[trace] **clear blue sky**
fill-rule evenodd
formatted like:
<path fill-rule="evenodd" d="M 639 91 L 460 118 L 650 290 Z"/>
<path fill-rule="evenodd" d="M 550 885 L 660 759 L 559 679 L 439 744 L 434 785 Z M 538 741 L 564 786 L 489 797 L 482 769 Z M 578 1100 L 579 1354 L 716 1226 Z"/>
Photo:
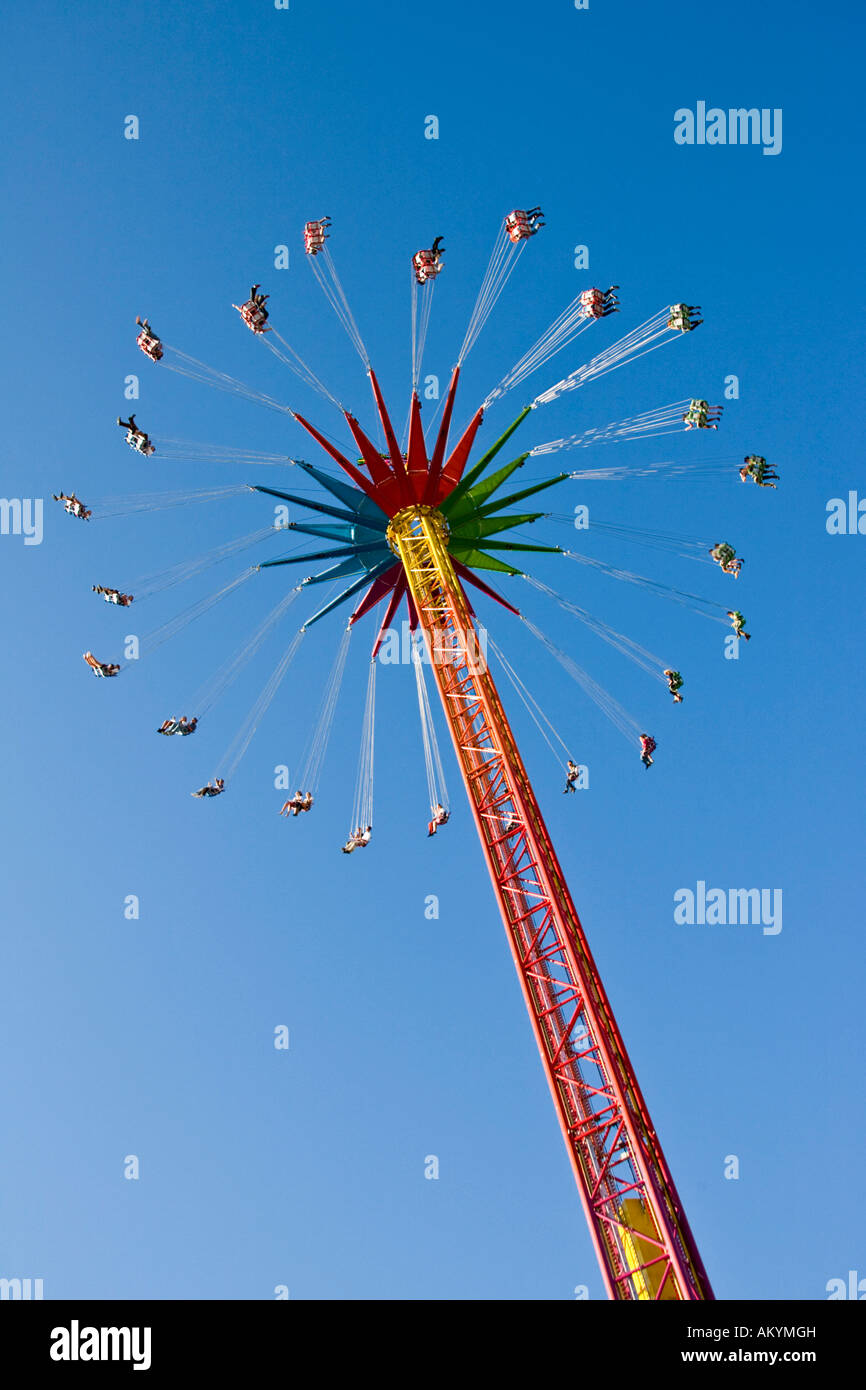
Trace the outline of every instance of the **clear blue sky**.
<path fill-rule="evenodd" d="M 244 330 L 230 306 L 257 279 L 270 293 L 274 320 L 361 418 L 370 420 L 364 374 L 297 250 L 302 222 L 327 212 L 335 221 L 331 246 L 387 394 L 402 424 L 409 374 L 407 255 L 442 232 L 448 248 L 425 365 L 447 376 L 501 217 L 511 207 L 542 203 L 549 225 L 528 249 L 466 371 L 462 419 L 559 309 L 586 285 L 619 283 L 624 313 L 567 353 L 563 368 L 675 299 L 704 305 L 701 332 L 557 403 L 525 426 L 527 445 L 695 394 L 720 402 L 726 374 L 741 381 L 719 435 L 672 441 L 680 456 L 766 454 L 783 477 L 776 493 L 717 479 L 563 485 L 557 511 L 585 501 L 604 521 L 732 541 L 748 561 L 741 579 L 610 539 L 586 542 L 598 557 L 740 606 L 754 636 L 736 662 L 723 660 L 723 630 L 641 591 L 550 558 L 538 575 L 684 671 L 683 706 L 518 579 L 507 591 L 657 735 L 660 753 L 651 772 L 512 618 L 482 603 L 478 611 L 590 772 L 591 789 L 563 799 L 559 771 L 507 685 L 504 696 L 710 1275 L 720 1297 L 823 1298 L 826 1281 L 866 1267 L 861 1205 L 848 1197 L 862 1156 L 863 537 L 825 534 L 827 499 L 866 487 L 859 437 L 862 369 L 862 16 L 859 6 L 606 0 L 413 7 L 371 2 L 96 5 L 32 4 L 7 16 L 4 52 L 5 284 L 3 496 L 29 498 L 74 488 L 83 499 L 274 477 L 224 465 L 145 462 L 128 452 L 115 425 L 127 372 L 142 374 L 138 417 L 154 434 L 317 458 L 293 421 L 152 368 L 134 348 L 134 315 L 147 313 L 166 340 L 339 427 Z M 190 800 L 241 722 L 293 625 L 271 644 L 191 740 L 157 740 L 154 729 L 285 592 L 287 570 L 271 570 L 116 682 L 91 680 L 81 651 L 112 660 L 126 631 L 145 632 L 215 586 L 214 571 L 125 615 L 92 595 L 269 523 L 269 504 L 252 498 L 83 526 L 47 500 L 43 544 L 0 536 L 4 615 L 3 898 L 0 1275 L 44 1278 L 46 1297 L 268 1298 L 284 1283 L 294 1298 L 569 1299 L 576 1284 L 603 1289 L 451 752 L 452 824 L 429 843 L 415 694 L 406 668 L 381 671 L 375 839 L 365 854 L 338 855 L 351 807 L 371 624 L 356 632 L 319 804 L 298 823 L 279 819 L 274 764 L 296 764 L 343 622 L 315 628 L 225 798 Z M 783 108 L 783 152 L 675 145 L 673 111 L 697 104 Z M 783 889 L 783 931 L 674 924 L 673 893 L 696 884 Z M 597 451 L 604 463 L 668 455 L 643 442 Z M 486 441 L 512 418 L 518 392 L 485 422 Z M 273 270 L 274 245 L 292 246 L 290 270 Z M 575 244 L 590 246 L 590 272 L 573 269 Z M 140 896 L 140 920 L 124 920 L 125 895 Z M 287 1054 L 271 1045 L 277 1024 L 291 1029 Z M 122 138 L 127 114 L 140 116 L 140 140 Z M 140 1181 L 122 1177 L 127 1154 L 139 1156 Z M 740 1180 L 723 1179 L 726 1155 L 739 1156 Z M 440 117 L 439 141 L 424 140 L 426 115 Z M 424 919 L 426 895 L 440 896 L 439 921 Z M 427 1154 L 439 1156 L 440 1180 L 424 1180 Z"/>

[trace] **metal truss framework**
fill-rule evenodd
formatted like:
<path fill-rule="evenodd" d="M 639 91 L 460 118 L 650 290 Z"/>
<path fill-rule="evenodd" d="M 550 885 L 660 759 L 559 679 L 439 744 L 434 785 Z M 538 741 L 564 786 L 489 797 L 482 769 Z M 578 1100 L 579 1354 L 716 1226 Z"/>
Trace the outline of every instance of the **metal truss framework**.
<path fill-rule="evenodd" d="M 620 1300 L 712 1300 L 712 1290 L 495 686 L 481 654 L 471 610 L 449 554 L 447 525 L 439 510 L 417 503 L 397 512 L 388 527 L 388 542 L 402 563 L 410 593 L 433 658 L 433 670 L 546 1075 L 609 1297 Z"/>

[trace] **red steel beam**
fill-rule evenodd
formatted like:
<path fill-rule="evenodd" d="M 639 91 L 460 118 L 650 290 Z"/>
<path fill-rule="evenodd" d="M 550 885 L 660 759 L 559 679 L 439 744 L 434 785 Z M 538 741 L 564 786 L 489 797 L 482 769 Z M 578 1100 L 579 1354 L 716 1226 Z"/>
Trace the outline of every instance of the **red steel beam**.
<path fill-rule="evenodd" d="M 402 562 L 410 594 L 431 649 L 435 677 L 525 1001 L 609 1297 L 620 1300 L 712 1300 L 712 1290 L 497 691 L 481 654 L 469 607 L 447 550 L 447 537 L 440 514 L 429 507 L 411 507 L 392 521 L 390 532 Z"/>

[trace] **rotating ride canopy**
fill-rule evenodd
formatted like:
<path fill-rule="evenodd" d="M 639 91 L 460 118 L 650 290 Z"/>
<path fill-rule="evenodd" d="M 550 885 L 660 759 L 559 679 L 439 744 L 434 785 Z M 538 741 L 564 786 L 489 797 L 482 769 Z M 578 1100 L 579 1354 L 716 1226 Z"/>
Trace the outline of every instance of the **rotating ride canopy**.
<path fill-rule="evenodd" d="M 412 257 L 412 389 L 404 446 L 400 444 L 328 247 L 330 218 L 307 223 L 303 234 L 310 265 L 367 370 L 384 447 L 380 448 L 273 326 L 258 284 L 238 311 L 247 327 L 303 382 L 341 412 L 358 454 L 353 462 L 313 424 L 290 407 L 162 343 L 146 319 L 139 319 L 141 351 L 174 371 L 292 416 L 342 471 L 344 479 L 303 461 L 234 450 L 235 461 L 290 463 L 330 494 L 327 501 L 259 483 L 250 487 L 316 514 L 281 527 L 328 542 L 324 547 L 264 561 L 181 616 L 184 623 L 256 572 L 309 561 L 334 562 L 303 579 L 217 677 L 221 691 L 301 589 L 328 581 L 351 581 L 306 620 L 281 659 L 236 743 L 234 770 L 308 627 L 357 594 L 307 757 L 308 792 L 287 800 L 283 814 L 310 810 L 345 664 L 349 632 L 364 615 L 387 600 L 372 652 L 354 832 L 344 850 L 368 844 L 372 818 L 372 765 L 376 657 L 400 603 L 406 601 L 411 629 L 424 640 L 530 1019 L 609 1297 L 619 1300 L 708 1300 L 713 1293 L 490 671 L 483 659 L 466 584 L 523 617 L 478 571 L 522 575 L 516 563 L 527 553 L 557 553 L 648 587 L 654 582 L 551 545 L 536 545 L 504 535 L 513 528 L 531 526 L 546 514 L 510 509 L 569 477 L 616 476 L 617 469 L 555 474 L 514 489 L 505 487 L 530 458 L 557 451 L 696 428 L 717 430 L 721 408 L 691 397 L 606 426 L 537 446 L 490 468 L 531 411 L 691 331 L 701 323 L 699 306 L 680 304 L 665 308 L 536 397 L 475 463 L 469 463 L 485 411 L 576 337 L 619 310 L 618 286 L 582 291 L 485 399 L 455 443 L 449 439 L 461 369 L 527 243 L 544 224 L 539 208 L 510 213 L 503 222 L 452 374 L 432 448 L 428 450 L 417 389 L 435 282 L 443 267 L 442 237 Z M 629 737 L 640 741 L 642 763 L 649 768 L 656 742 L 527 619 L 523 620 Z M 431 798 L 431 833 L 449 817 L 417 647 L 413 647 Z M 682 678 L 636 645 L 565 600 L 557 601 L 669 685 L 676 701 Z M 777 476 L 761 456 L 749 455 L 739 477 L 773 488 Z M 722 604 L 670 589 L 668 595 L 719 622 Z M 709 552 L 725 573 L 737 575 L 743 561 L 722 541 Z M 255 533 L 195 562 L 198 567 L 258 539 Z M 159 732 L 192 733 L 195 721 L 170 721 Z M 73 515 L 90 516 L 75 496 L 59 495 Z M 194 796 L 218 796 L 225 780 L 217 777 Z M 127 510 L 172 505 L 159 497 L 137 501 Z M 87 655 L 98 676 L 121 670 Z M 737 636 L 745 636 L 743 615 L 729 611 Z M 701 549 L 703 544 L 662 536 L 662 542 Z M 99 587 L 110 602 L 133 598 Z M 202 501 L 230 488 L 189 495 Z M 727 472 L 729 459 L 709 466 Z"/>

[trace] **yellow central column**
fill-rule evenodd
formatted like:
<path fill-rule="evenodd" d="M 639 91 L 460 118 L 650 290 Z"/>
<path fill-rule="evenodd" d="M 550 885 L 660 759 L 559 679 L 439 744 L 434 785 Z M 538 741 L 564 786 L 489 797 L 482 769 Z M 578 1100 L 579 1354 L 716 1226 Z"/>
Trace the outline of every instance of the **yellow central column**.
<path fill-rule="evenodd" d="M 423 627 L 443 630 L 449 627 L 449 611 L 459 618 L 458 638 L 464 642 L 464 649 L 468 654 L 477 652 L 478 644 L 473 623 L 448 550 L 449 529 L 443 514 L 434 507 L 419 504 L 404 508 L 392 518 L 387 531 L 388 544 L 401 561 L 411 594 Z"/>

